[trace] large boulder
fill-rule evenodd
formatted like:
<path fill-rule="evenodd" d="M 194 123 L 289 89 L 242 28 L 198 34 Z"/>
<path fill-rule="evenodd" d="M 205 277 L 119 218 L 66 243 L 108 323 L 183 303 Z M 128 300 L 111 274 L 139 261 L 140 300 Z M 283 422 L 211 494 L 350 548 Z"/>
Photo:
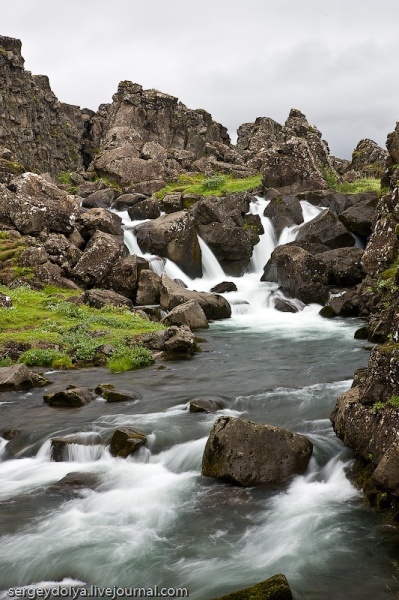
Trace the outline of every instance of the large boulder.
<path fill-rule="evenodd" d="M 0 193 L 0 214 L 5 212 L 11 222 L 21 233 L 29 235 L 37 235 L 42 232 L 55 232 L 67 234 L 72 232 L 79 209 L 79 201 L 76 197 L 69 195 L 42 177 L 33 173 L 26 173 L 13 179 L 9 186 L 9 190 Z"/>
<path fill-rule="evenodd" d="M 188 355 L 194 354 L 197 348 L 195 341 L 195 337 L 187 325 L 183 325 L 179 327 L 175 326 L 169 327 L 164 336 L 164 350 L 169 353 L 183 354 Z"/>
<path fill-rule="evenodd" d="M 332 285 L 347 287 L 352 287 L 360 283 L 365 275 L 361 263 L 363 252 L 360 248 L 339 248 L 337 249 L 328 251 L 318 255 L 318 260 L 325 264 L 327 271 L 329 284 Z"/>
<path fill-rule="evenodd" d="M 137 451 L 141 446 L 145 445 L 147 438 L 145 434 L 133 428 L 127 427 L 121 427 L 114 431 L 110 441 L 110 452 L 114 457 L 126 458 Z"/>
<path fill-rule="evenodd" d="M 348 230 L 363 237 L 369 237 L 372 232 L 376 214 L 377 199 L 373 199 L 365 202 L 360 202 L 355 205 L 348 208 L 339 215 L 339 219 Z"/>
<path fill-rule="evenodd" d="M 147 260 L 141 257 L 134 255 L 130 255 L 119 259 L 114 262 L 111 269 L 101 283 L 101 286 L 112 290 L 135 301 L 139 277 L 142 270 L 150 268 Z"/>
<path fill-rule="evenodd" d="M 295 194 L 302 191 L 325 189 L 327 186 L 321 170 L 318 165 L 308 143 L 305 139 L 297 137 L 292 137 L 282 144 L 276 145 L 266 151 L 262 157 L 264 161 L 260 169 L 263 176 L 262 184 L 265 189 L 270 188 L 278 188 L 282 193 L 291 194 Z"/>
<path fill-rule="evenodd" d="M 87 241 L 98 231 L 104 232 L 116 236 L 123 236 L 122 225 L 122 220 L 119 216 L 108 211 L 102 208 L 93 208 L 85 211 L 80 214 L 76 222 L 76 226 L 83 237 Z"/>
<path fill-rule="evenodd" d="M 135 230 L 137 235 L 137 241 L 142 251 L 160 255 L 173 261 L 186 273 L 191 277 L 202 277 L 201 252 L 192 216 L 183 211 L 171 214 L 163 216 L 156 219 L 137 226 Z"/>
<path fill-rule="evenodd" d="M 277 196 L 271 199 L 263 214 L 270 219 L 273 225 L 275 233 L 278 238 L 282 231 L 286 227 L 303 223 L 303 217 L 302 208 L 298 199 L 296 196 L 291 195 L 289 196 Z"/>
<path fill-rule="evenodd" d="M 160 304 L 162 309 L 170 311 L 174 308 L 191 300 L 196 300 L 201 307 L 208 319 L 217 320 L 231 317 L 231 309 L 230 305 L 225 298 L 216 294 L 192 291 L 182 287 L 173 281 L 164 274 L 161 280 L 161 289 Z"/>
<path fill-rule="evenodd" d="M 220 417 L 216 421 L 210 433 L 204 452 L 202 464 L 202 475 L 217 478 L 241 486 L 278 485 L 287 483 L 293 475 L 305 473 L 313 450 L 312 443 L 305 437 L 279 427 L 254 423 L 240 418 L 230 417 Z"/>
<path fill-rule="evenodd" d="M 160 298 L 160 288 L 161 280 L 160 276 L 153 271 L 148 269 L 143 269 L 140 273 L 137 290 L 136 299 L 136 303 L 138 306 L 153 305 L 159 304 Z"/>
<path fill-rule="evenodd" d="M 314 302 L 323 304 L 329 297 L 327 270 L 324 264 L 315 257 L 298 246 L 282 245 L 275 249 L 264 269 L 264 273 L 262 277 L 262 281 L 274 281 L 278 283 L 282 290 L 291 296 L 297 298 L 306 304 Z"/>
<path fill-rule="evenodd" d="M 0 391 L 12 391 L 32 388 L 33 384 L 30 372 L 25 364 L 19 364 L 0 368 Z"/>
<path fill-rule="evenodd" d="M 98 230 L 91 238 L 86 247 L 81 257 L 75 266 L 71 271 L 71 275 L 76 278 L 78 282 L 90 287 L 96 286 L 101 282 L 111 269 L 117 260 L 126 254 L 127 250 L 120 238 Z"/>
<path fill-rule="evenodd" d="M 146 199 L 136 203 L 132 206 L 128 208 L 128 214 L 132 221 L 138 220 L 151 219 L 155 219 L 159 217 L 161 213 L 160 214 L 159 202 L 154 198 L 146 198 Z"/>
<path fill-rule="evenodd" d="M 86 291 L 83 297 L 83 302 L 94 308 L 100 309 L 108 305 L 119 307 L 125 307 L 129 309 L 133 308 L 133 304 L 131 300 L 111 290 L 90 289 Z"/>
<path fill-rule="evenodd" d="M 370 178 L 375 178 L 379 179 L 385 174 L 388 152 L 371 139 L 362 139 L 357 145 L 352 154 L 351 169 L 356 172 L 358 172 L 361 177 Z"/>
<path fill-rule="evenodd" d="M 51 406 L 58 407 L 72 408 L 81 407 L 95 399 L 95 395 L 94 390 L 84 387 L 70 386 L 66 387 L 66 390 L 43 395 L 44 402 Z"/>
<path fill-rule="evenodd" d="M 277 574 L 251 587 L 227 594 L 213 600 L 293 600 L 293 596 L 288 582 L 285 576 L 281 574 Z"/>
<path fill-rule="evenodd" d="M 186 325 L 191 329 L 205 329 L 209 328 L 208 320 L 204 312 L 199 303 L 195 300 L 190 300 L 172 309 L 167 316 L 162 319 L 162 323 L 166 325 L 178 325 L 176 326 Z"/>
<path fill-rule="evenodd" d="M 323 211 L 313 219 L 302 226 L 299 231 L 297 237 L 297 241 L 305 241 L 313 243 L 323 244 L 332 249 L 343 247 L 350 247 L 354 246 L 355 242 L 354 238 L 333 213 L 328 209 Z"/>

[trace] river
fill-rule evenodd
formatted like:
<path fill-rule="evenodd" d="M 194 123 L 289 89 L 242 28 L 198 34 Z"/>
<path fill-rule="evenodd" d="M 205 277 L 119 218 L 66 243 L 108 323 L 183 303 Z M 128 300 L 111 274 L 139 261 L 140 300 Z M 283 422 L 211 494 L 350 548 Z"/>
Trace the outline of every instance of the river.
<path fill-rule="evenodd" d="M 251 272 L 238 279 L 226 277 L 203 242 L 204 279 L 191 281 L 173 264 L 153 259 L 153 269 L 164 268 L 171 276 L 180 277 L 196 289 L 207 289 L 225 279 L 234 280 L 239 291 L 225 295 L 233 304 L 233 318 L 211 324 L 211 330 L 200 332 L 202 352 L 185 361 L 158 361 L 149 368 L 114 375 L 101 368 L 48 374 L 54 383 L 48 390 L 62 389 L 68 384 L 92 386 L 108 382 L 140 393 L 139 401 L 110 404 L 99 398 L 81 409 L 54 409 L 43 403 L 43 389 L 2 394 L 0 402 L 1 429 L 20 427 L 23 432 L 11 442 L 0 439 L 0 598 L 6 598 L 9 587 L 66 585 L 187 587 L 194 600 L 207 600 L 250 585 L 280 572 L 285 574 L 298 600 L 375 600 L 395 598 L 398 591 L 396 561 L 398 557 L 396 530 L 367 508 L 360 494 L 344 476 L 352 461 L 350 453 L 335 436 L 328 418 L 338 395 L 350 387 L 354 369 L 367 364 L 368 355 L 363 342 L 353 339 L 360 322 L 354 319 L 321 319 L 318 305 L 307 306 L 296 313 L 280 313 L 273 308 L 277 285 L 258 281 L 263 267 L 276 242 L 270 224 L 263 219 L 267 231 L 253 254 Z M 239 488 L 201 477 L 201 458 L 213 420 L 223 413 L 284 427 L 306 435 L 315 445 L 308 471 L 283 489 Z M 113 458 L 99 440 L 107 440 L 116 426 L 135 426 L 148 435 L 148 446 L 126 460 Z M 97 487 L 66 495 L 51 486 L 71 471 L 96 475 Z M 50 453 L 50 437 L 76 433 L 87 445 L 73 444 L 67 462 L 53 462 Z M 216 414 L 189 414 L 189 399 L 219 395 L 228 406 Z M 296 228 L 284 230 L 278 243 L 295 238 Z M 307 221 L 319 210 L 302 202 Z M 250 210 L 262 214 L 265 203 L 260 199 Z M 129 229 L 125 240 L 134 251 L 135 238 Z"/>

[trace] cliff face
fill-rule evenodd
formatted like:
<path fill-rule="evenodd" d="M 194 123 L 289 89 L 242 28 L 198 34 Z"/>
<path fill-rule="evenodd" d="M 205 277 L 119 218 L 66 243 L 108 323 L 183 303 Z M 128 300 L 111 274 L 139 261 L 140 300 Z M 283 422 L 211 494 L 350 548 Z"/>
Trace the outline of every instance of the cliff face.
<path fill-rule="evenodd" d="M 362 301 L 372 307 L 369 319 L 369 338 L 380 343 L 372 350 L 367 368 L 356 373 L 352 389 L 340 396 L 331 417 L 335 431 L 345 444 L 352 448 L 371 477 L 367 477 L 366 493 L 373 499 L 379 495 L 386 499 L 397 509 L 399 508 L 399 306 L 399 212 L 398 171 L 399 123 L 394 132 L 388 136 L 387 147 L 389 152 L 388 169 L 382 183 L 389 188 L 386 194 L 379 200 L 375 227 L 362 259 L 362 265 L 367 274 L 366 281 L 362 284 L 363 292 Z"/>
<path fill-rule="evenodd" d="M 21 54 L 21 42 L 16 39 L 0 36 L 0 145 L 9 148 L 23 164 L 27 170 L 56 174 L 61 171 L 78 169 L 83 166 L 81 151 L 81 139 L 85 132 L 85 124 L 90 121 L 91 111 L 82 111 L 77 107 L 59 102 L 51 90 L 48 78 L 42 75 L 33 75 L 24 69 L 24 60 Z"/>

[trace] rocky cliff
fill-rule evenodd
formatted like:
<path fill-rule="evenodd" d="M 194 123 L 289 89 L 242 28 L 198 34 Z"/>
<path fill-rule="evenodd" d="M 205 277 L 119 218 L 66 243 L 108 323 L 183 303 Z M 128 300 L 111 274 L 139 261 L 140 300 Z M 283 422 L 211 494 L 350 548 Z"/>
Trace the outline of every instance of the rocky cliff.
<path fill-rule="evenodd" d="M 48 78 L 43 75 L 33 75 L 24 69 L 24 60 L 21 54 L 21 42 L 16 39 L 0 36 L 0 104 L 1 108 L 0 129 L 0 145 L 10 149 L 27 170 L 56 174 L 61 171 L 79 169 L 83 167 L 82 150 L 82 139 L 85 135 L 86 125 L 93 113 L 89 111 L 82 111 L 77 107 L 60 102 L 51 90 Z"/>
<path fill-rule="evenodd" d="M 399 226 L 398 191 L 399 123 L 394 132 L 388 136 L 387 145 L 389 154 L 388 169 L 383 179 L 383 184 L 388 187 L 388 192 L 378 201 L 375 227 L 362 258 L 362 265 L 367 275 L 361 287 L 360 302 L 370 313 L 368 318 L 369 339 L 379 343 L 372 350 L 367 369 L 363 369 L 356 373 L 352 389 L 340 396 L 331 418 L 337 435 L 352 448 L 364 467 L 363 482 L 370 501 L 383 506 L 392 505 L 397 511 L 399 507 L 399 446 L 398 442 L 399 426 L 399 314 L 398 310 L 399 290 Z"/>

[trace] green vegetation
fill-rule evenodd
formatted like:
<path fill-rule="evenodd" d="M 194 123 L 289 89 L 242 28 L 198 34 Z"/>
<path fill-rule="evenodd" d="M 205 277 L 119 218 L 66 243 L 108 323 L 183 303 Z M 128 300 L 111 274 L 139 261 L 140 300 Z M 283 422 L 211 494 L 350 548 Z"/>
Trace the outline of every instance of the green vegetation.
<path fill-rule="evenodd" d="M 156 193 L 156 197 L 161 201 L 166 194 L 181 192 L 188 194 L 198 194 L 206 196 L 221 196 L 234 193 L 248 191 L 256 188 L 260 186 L 262 181 L 262 176 L 258 174 L 252 177 L 238 178 L 231 175 L 227 175 L 217 174 L 210 178 L 206 178 L 204 174 L 183 174 L 179 176 L 177 181 L 173 183 L 169 183 L 162 189 Z"/>
<path fill-rule="evenodd" d="M 30 366 L 50 366 L 54 368 L 69 368 L 77 366 L 101 365 L 107 363 L 107 356 L 101 351 L 104 344 L 114 349 L 108 361 L 109 368 L 117 372 L 152 363 L 152 353 L 137 345 L 134 337 L 141 333 L 162 329 L 161 325 L 146 320 L 125 308 L 107 306 L 101 309 L 95 309 L 84 304 L 77 304 L 67 300 L 71 294 L 70 290 L 48 287 L 38 292 L 26 287 L 11 289 L 0 285 L 0 292 L 10 296 L 13 304 L 12 308 L 0 308 L 0 366 L 11 365 L 9 355 L 10 349 L 20 345 L 25 351 L 18 360 Z"/>
<path fill-rule="evenodd" d="M 68 192 L 71 194 L 76 194 L 77 190 L 77 186 L 76 185 L 72 180 L 70 176 L 70 171 L 61 171 L 58 175 L 58 179 L 60 183 L 68 187 Z"/>
<path fill-rule="evenodd" d="M 385 408 L 385 403 L 381 402 L 377 402 L 373 404 L 372 411 L 375 414 L 381 410 Z"/>
<path fill-rule="evenodd" d="M 399 396 L 397 395 L 392 395 L 385 403 L 383 402 L 377 402 L 373 404 L 372 411 L 375 414 L 386 407 L 386 406 L 391 407 L 398 409 L 399 409 Z"/>
<path fill-rule="evenodd" d="M 399 408 L 399 397 L 398 395 L 394 395 L 390 397 L 387 402 L 388 405 L 395 408 Z"/>
<path fill-rule="evenodd" d="M 340 183 L 336 173 L 328 169 L 323 169 L 323 176 L 329 188 L 343 194 L 351 194 L 369 192 L 376 192 L 380 194 L 383 190 L 381 190 L 380 179 L 364 178 L 358 179 L 353 182 L 344 182 Z"/>

